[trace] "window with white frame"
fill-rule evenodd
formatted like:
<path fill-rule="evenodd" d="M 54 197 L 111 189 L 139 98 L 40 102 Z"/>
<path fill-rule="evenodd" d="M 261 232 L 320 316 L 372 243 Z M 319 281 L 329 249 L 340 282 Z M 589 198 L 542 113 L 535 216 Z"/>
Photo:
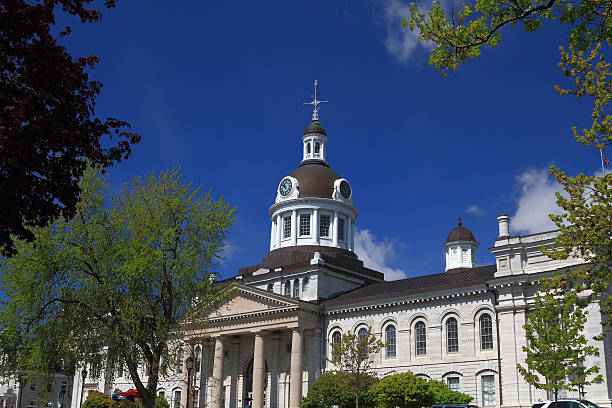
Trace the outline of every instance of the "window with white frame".
<path fill-rule="evenodd" d="M 287 280 L 286 282 L 285 280 L 284 291 L 284 295 L 286 296 L 290 296 L 291 294 L 291 285 L 289 280 Z"/>
<path fill-rule="evenodd" d="M 306 149 L 307 155 L 310 155 L 311 151 L 311 144 L 309 143 L 306 144 Z"/>
<path fill-rule="evenodd" d="M 158 396 L 164 398 L 165 398 L 165 390 L 159 390 L 158 392 Z"/>
<path fill-rule="evenodd" d="M 176 408 L 181 408 L 181 390 L 175 390 L 174 393 L 173 407 Z"/>
<path fill-rule="evenodd" d="M 483 405 L 486 406 L 496 405 L 495 394 L 495 379 L 494 375 L 484 375 L 481 377 L 482 389 L 482 397 Z"/>
<path fill-rule="evenodd" d="M 335 353 L 335 349 L 334 344 L 339 344 L 341 341 L 341 332 L 337 330 L 338 331 L 334 331 L 331 337 L 331 353 L 333 357 Z"/>
<path fill-rule="evenodd" d="M 267 291 L 272 292 L 273 290 L 273 283 L 268 283 L 267 287 Z"/>
<path fill-rule="evenodd" d="M 484 314 L 480 316 L 479 321 L 480 332 L 481 348 L 483 350 L 489 350 L 493 349 L 493 336 L 492 319 L 489 314 Z"/>
<path fill-rule="evenodd" d="M 292 237 L 291 236 L 291 216 L 286 216 L 284 217 L 283 218 L 283 237 L 284 239 Z"/>
<path fill-rule="evenodd" d="M 367 356 L 367 350 L 365 338 L 366 339 L 368 335 L 368 330 L 365 328 L 360 328 L 358 332 L 357 341 L 358 339 L 358 345 L 360 356 L 364 360 Z"/>
<path fill-rule="evenodd" d="M 447 348 L 447 352 L 451 353 L 454 352 L 458 352 L 458 325 L 457 320 L 453 317 L 449 317 L 446 322 L 446 332 Z"/>
<path fill-rule="evenodd" d="M 302 292 L 305 293 L 306 293 L 309 288 L 309 279 L 310 278 L 306 277 L 304 279 L 303 277 L 302 288 Z"/>
<path fill-rule="evenodd" d="M 184 352 L 181 348 L 177 353 L 176 370 L 174 370 L 178 373 L 182 373 L 183 371 L 184 356 Z"/>
<path fill-rule="evenodd" d="M 389 324 L 385 329 L 386 351 L 386 358 L 392 358 L 396 357 L 396 328 L 393 324 Z"/>
<path fill-rule="evenodd" d="M 451 391 L 455 391 L 459 392 L 460 390 L 460 377 L 452 376 L 454 377 L 447 377 L 447 385 Z"/>
<path fill-rule="evenodd" d="M 310 234 L 310 214 L 300 214 L 299 219 L 300 220 L 299 233 L 300 236 L 309 236 Z"/>
<path fill-rule="evenodd" d="M 420 321 L 415 324 L 415 345 L 416 355 L 426 355 L 426 327 L 424 321 Z"/>
<path fill-rule="evenodd" d="M 329 237 L 330 235 L 330 224 L 331 220 L 329 215 L 322 214 L 321 216 L 320 214 L 319 235 L 322 237 Z"/>
<path fill-rule="evenodd" d="M 345 219 L 341 217 L 338 217 L 338 226 L 337 230 L 338 234 L 338 240 L 343 241 L 345 241 Z"/>
<path fill-rule="evenodd" d="M 299 279 L 295 279 L 294 282 L 293 298 L 299 298 L 300 296 L 300 283 Z"/>
<path fill-rule="evenodd" d="M 314 157 L 320 157 L 320 144 L 319 142 L 315 142 L 314 147 Z"/>

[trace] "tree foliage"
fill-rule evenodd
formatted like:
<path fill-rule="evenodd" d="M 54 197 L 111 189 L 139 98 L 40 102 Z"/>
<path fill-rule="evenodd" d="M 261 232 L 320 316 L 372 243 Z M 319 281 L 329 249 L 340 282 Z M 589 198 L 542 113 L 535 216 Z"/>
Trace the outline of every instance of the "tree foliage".
<path fill-rule="evenodd" d="M 588 385 L 602 380 L 601 375 L 597 375 L 599 367 L 585 367 L 586 356 L 599 356 L 599 349 L 595 346 L 589 345 L 583 333 L 587 315 L 581 307 L 575 307 L 576 302 L 568 301 L 568 296 L 556 296 L 557 290 L 550 289 L 536 297 L 534 311 L 528 315 L 528 320 L 524 327 L 526 334 L 527 346 L 523 346 L 523 350 L 526 354 L 525 365 L 516 365 L 526 382 L 538 388 L 550 391 L 554 394 L 556 401 L 561 390 L 577 391 L 579 384 Z"/>
<path fill-rule="evenodd" d="M 3 299 L 0 315 L 0 353 L 7 356 L 5 369 L 10 373 L 47 373 L 60 358 L 74 365 L 88 364 L 100 370 L 105 364 L 125 364 L 146 408 L 152 408 L 160 374 L 173 359 L 169 343 L 181 320 L 197 299 L 204 305 L 217 294 L 209 276 L 223 248 L 223 240 L 233 220 L 233 209 L 222 199 L 214 200 L 209 193 L 202 193 L 190 183 L 183 182 L 177 170 L 132 177 L 119 194 L 111 194 L 103 177 L 97 171 L 87 170 L 80 184 L 82 192 L 75 217 L 71 220 L 60 218 L 47 227 L 34 229 L 36 244 L 17 240 L 17 255 L 0 260 Z M 141 361 L 147 362 L 146 384 L 142 381 L 138 368 Z"/>
<path fill-rule="evenodd" d="M 429 386 L 428 381 L 415 375 L 411 372 L 404 372 L 406 373 L 395 374 L 384 377 L 377 383 L 372 386 L 371 392 L 377 408 L 417 408 L 428 407 L 434 403 L 433 392 L 431 387 Z"/>
<path fill-rule="evenodd" d="M 97 391 L 91 391 L 87 396 L 83 404 L 82 408 L 120 408 L 120 403 L 114 400 L 108 395 L 104 393 Z"/>
<path fill-rule="evenodd" d="M 302 408 L 331 408 L 334 406 L 341 408 L 355 408 L 356 401 L 354 393 L 346 386 L 347 380 L 346 374 L 341 372 L 326 372 L 320 376 L 313 384 L 309 390 L 307 396 L 302 399 L 301 404 Z M 363 373 L 363 377 L 360 382 L 364 385 L 360 390 L 359 401 L 362 408 L 368 408 L 373 407 L 372 395 L 369 391 L 369 386 L 378 382 L 377 378 Z"/>
<path fill-rule="evenodd" d="M 432 392 L 433 398 L 433 404 L 469 404 L 473 400 L 473 396 L 456 391 L 451 390 L 443 381 L 440 381 L 431 379 L 427 382 Z"/>
<path fill-rule="evenodd" d="M 376 336 L 372 334 L 370 326 L 368 328 L 366 334 L 361 337 L 351 331 L 343 333 L 339 343 L 332 343 L 332 349 L 331 358 L 327 359 L 334 367 L 336 371 L 341 371 L 344 375 L 344 386 L 354 395 L 356 408 L 359 408 L 360 395 L 363 389 L 368 386 L 368 380 L 371 375 L 375 356 L 384 345 Z"/>
<path fill-rule="evenodd" d="M 100 21 L 101 12 L 88 6 L 93 0 L 7 0 L 0 3 L 0 197 L 0 248 L 5 256 L 15 251 L 11 235 L 31 241 L 35 235 L 31 228 L 43 226 L 60 216 L 70 218 L 76 214 L 76 207 L 80 192 L 78 182 L 85 170 L 88 162 L 97 167 L 106 167 L 129 156 L 132 145 L 140 140 L 140 136 L 129 131 L 129 123 L 113 118 L 101 119 L 95 116 L 95 101 L 102 87 L 100 82 L 90 80 L 87 72 L 99 61 L 95 56 L 73 58 L 54 34 L 55 12 L 61 8 L 66 13 L 77 16 L 84 22 Z M 106 7 L 114 7 L 116 0 L 105 0 Z M 70 34 L 70 28 L 66 27 L 59 36 Z M 112 138 L 116 139 L 115 144 L 109 143 Z"/>

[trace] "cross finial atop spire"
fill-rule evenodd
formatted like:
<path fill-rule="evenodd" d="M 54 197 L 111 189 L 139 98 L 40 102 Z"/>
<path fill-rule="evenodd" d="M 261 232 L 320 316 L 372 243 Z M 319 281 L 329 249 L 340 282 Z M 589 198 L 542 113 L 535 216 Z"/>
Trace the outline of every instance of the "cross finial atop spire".
<path fill-rule="evenodd" d="M 461 226 L 462 226 L 462 220 L 460 216 L 459 215 L 458 225 Z"/>
<path fill-rule="evenodd" d="M 312 115 L 312 120 L 314 121 L 318 121 L 319 119 L 318 113 L 319 107 L 318 109 L 318 104 L 326 102 L 328 102 L 327 100 L 323 100 L 323 101 L 317 99 L 318 92 L 317 90 L 318 82 L 315 78 L 314 85 L 315 90 L 313 101 L 303 103 L 304 105 L 309 104 L 314 106 L 313 112 Z"/>

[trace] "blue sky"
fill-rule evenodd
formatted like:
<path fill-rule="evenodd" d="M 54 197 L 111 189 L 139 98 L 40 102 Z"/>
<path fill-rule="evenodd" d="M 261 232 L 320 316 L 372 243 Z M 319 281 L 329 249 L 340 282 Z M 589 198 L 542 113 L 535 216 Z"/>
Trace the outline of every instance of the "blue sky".
<path fill-rule="evenodd" d="M 238 207 L 237 220 L 229 235 L 226 259 L 218 265 L 222 278 L 234 275 L 239 267 L 259 263 L 269 249 L 269 207 L 273 202 L 277 185 L 301 160 L 301 137 L 312 111 L 301 103 L 311 99 L 313 79 L 320 81 L 320 96 L 331 101 L 321 107 L 320 117 L 329 137 L 327 156 L 331 167 L 352 183 L 355 204 L 360 213 L 357 219 L 359 253 L 369 266 L 384 270 L 389 278 L 443 272 L 444 264 L 442 244 L 460 215 L 481 244 L 476 254 L 480 265 L 494 262 L 488 250 L 497 234 L 497 214 L 509 213 L 514 233 L 530 233 L 551 227 L 545 216 L 552 208 L 554 185 L 545 173 L 552 163 L 572 174 L 582 171 L 591 174 L 599 168 L 599 154 L 575 143 L 570 127 L 588 127 L 592 102 L 555 94 L 554 84 L 567 84 L 558 67 L 559 49 L 567 37 L 567 27 L 555 23 L 532 35 L 518 27 L 504 31 L 502 44 L 443 80 L 427 63 L 428 51 L 399 26 L 408 4 L 399 0 L 345 1 L 190 2 L 120 2 L 115 9 L 105 11 L 102 23 L 84 26 L 72 20 L 73 34 L 64 42 L 75 55 L 97 55 L 102 60 L 90 75 L 104 84 L 97 106 L 97 115 L 126 119 L 143 138 L 135 148 L 131 159 L 111 168 L 111 183 L 116 190 L 132 175 L 179 165 L 185 177 Z"/>

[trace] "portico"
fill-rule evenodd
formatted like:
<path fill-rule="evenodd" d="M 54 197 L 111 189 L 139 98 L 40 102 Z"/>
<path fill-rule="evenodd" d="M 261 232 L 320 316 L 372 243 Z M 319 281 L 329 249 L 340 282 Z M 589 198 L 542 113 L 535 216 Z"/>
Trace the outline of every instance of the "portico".
<path fill-rule="evenodd" d="M 187 327 L 184 339 L 192 345 L 202 344 L 202 371 L 199 381 L 199 407 L 204 405 L 214 408 L 243 408 L 247 406 L 254 408 L 299 408 L 299 402 L 308 386 L 318 375 L 322 369 L 320 318 L 319 306 L 312 303 L 289 298 L 251 287 L 235 284 L 227 291 L 223 302 L 206 318 L 193 320 Z M 186 381 L 181 394 L 187 396 Z"/>

